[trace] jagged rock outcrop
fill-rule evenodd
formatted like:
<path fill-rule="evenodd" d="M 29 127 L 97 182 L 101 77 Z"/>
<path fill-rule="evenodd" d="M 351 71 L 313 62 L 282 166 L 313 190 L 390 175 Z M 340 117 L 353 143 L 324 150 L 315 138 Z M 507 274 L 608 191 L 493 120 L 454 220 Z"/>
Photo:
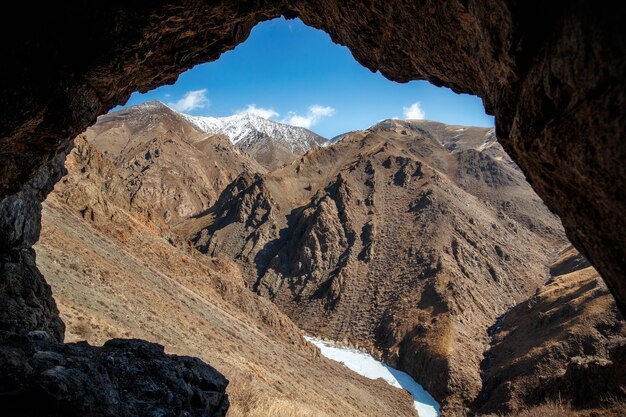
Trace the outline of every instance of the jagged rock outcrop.
<path fill-rule="evenodd" d="M 83 343 L 63 344 L 53 340 L 44 331 L 35 331 L 22 335 L 0 331 L 0 366 L 3 371 L 0 386 L 4 416 L 121 416 L 125 417 L 167 415 L 182 415 L 204 417 L 224 417 L 228 408 L 228 398 L 225 392 L 228 381 L 217 371 L 196 358 L 164 354 L 163 346 L 143 341 L 115 339 L 108 341 L 100 348 Z"/>
<path fill-rule="evenodd" d="M 507 308 L 528 297 L 548 279 L 548 262 L 566 241 L 558 220 L 534 194 L 517 166 L 511 162 L 495 139 L 493 130 L 444 125 L 432 122 L 387 121 L 362 132 L 351 133 L 331 147 L 313 150 L 283 169 L 250 178 L 242 177 L 228 187 L 206 218 L 208 225 L 194 237 L 197 248 L 210 254 L 225 253 L 241 261 L 248 286 L 277 303 L 301 328 L 323 337 L 362 347 L 384 358 L 389 363 L 410 373 L 438 399 L 450 415 L 464 412 L 482 388 L 480 365 L 488 338 L 487 330 Z"/>
<path fill-rule="evenodd" d="M 244 262 L 243 268 L 247 271 L 248 276 L 256 275 L 256 271 L 266 268 L 273 256 L 273 252 L 269 248 L 272 242 L 278 242 L 281 219 L 275 215 L 274 201 L 264 178 L 259 174 L 243 173 L 224 189 L 215 205 L 210 209 L 208 215 L 202 217 L 196 222 L 186 226 L 193 234 L 190 240 L 198 250 L 212 256 L 222 253 L 226 253 Z M 219 230 L 219 237 L 214 236 Z M 246 283 L 252 286 L 253 282 Z"/>

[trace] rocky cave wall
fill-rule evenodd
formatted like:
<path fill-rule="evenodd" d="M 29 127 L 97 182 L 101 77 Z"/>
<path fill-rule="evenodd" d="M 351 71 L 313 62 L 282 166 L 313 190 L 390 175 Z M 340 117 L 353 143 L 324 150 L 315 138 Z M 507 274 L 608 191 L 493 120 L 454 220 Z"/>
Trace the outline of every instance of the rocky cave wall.
<path fill-rule="evenodd" d="M 208 2 L 196 0 L 162 1 L 90 2 L 72 1 L 42 5 L 27 1 L 17 3 L 11 13 L 4 13 L 0 30 L 3 36 L 0 88 L 0 273 L 0 330 L 15 334 L 44 329 L 60 342 L 64 331 L 47 285 L 37 270 L 31 246 L 38 239 L 41 201 L 62 174 L 61 164 L 73 138 L 95 121 L 96 117 L 128 99 L 130 94 L 174 82 L 180 73 L 196 64 L 217 59 L 221 53 L 244 41 L 256 23 L 279 16 L 299 17 L 307 24 L 325 30 L 335 42 L 348 46 L 356 59 L 371 70 L 379 70 L 388 78 L 401 82 L 420 79 L 482 97 L 486 110 L 496 116 L 497 133 L 503 146 L 523 169 L 537 192 L 562 219 L 571 240 L 601 272 L 623 313 L 626 309 L 626 226 L 623 221 L 626 205 L 626 147 L 622 141 L 626 127 L 626 59 L 626 32 L 621 29 L 626 17 L 626 5 L 584 1 L 448 0 L 403 1 L 397 0 L 346 1 L 336 0 L 305 1 L 265 0 Z"/>

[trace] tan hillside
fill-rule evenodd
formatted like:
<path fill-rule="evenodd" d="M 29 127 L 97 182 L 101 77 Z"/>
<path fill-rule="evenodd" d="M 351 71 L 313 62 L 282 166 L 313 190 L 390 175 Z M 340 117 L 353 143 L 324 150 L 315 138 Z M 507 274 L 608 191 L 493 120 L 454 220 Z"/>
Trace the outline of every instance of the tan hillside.
<path fill-rule="evenodd" d="M 304 341 L 298 328 L 270 302 L 245 289 L 239 266 L 225 257 L 209 258 L 178 242 L 166 224 L 148 208 L 151 202 L 138 195 L 131 206 L 127 206 L 122 177 L 116 177 L 113 165 L 90 144 L 80 140 L 68 160 L 69 173 L 45 202 L 43 214 L 43 233 L 36 247 L 38 264 L 50 283 L 67 328 L 67 341 L 87 340 L 98 345 L 113 337 L 135 337 L 164 344 L 167 352 L 197 356 L 212 364 L 230 379 L 228 393 L 232 404 L 228 416 L 383 416 L 416 416 L 409 395 L 382 382 L 366 379 L 320 356 L 316 348 Z"/>
<path fill-rule="evenodd" d="M 626 375 L 626 323 L 618 310 L 613 298 L 598 274 L 574 248 L 570 247 L 561 253 L 551 266 L 552 279 L 533 296 L 517 305 L 500 318 L 491 330 L 493 337 L 491 345 L 483 363 L 483 372 L 486 383 L 475 407 L 484 413 L 505 412 L 522 408 L 528 404 L 541 404 L 548 398 L 558 398 L 578 408 L 601 405 L 608 410 L 617 408 L 623 411 L 624 407 L 612 402 L 624 395 Z"/>
<path fill-rule="evenodd" d="M 125 194 L 130 201 L 139 196 L 150 202 L 151 206 L 172 226 L 178 225 L 184 220 L 202 213 L 214 204 L 220 192 L 242 172 L 266 172 L 264 168 L 245 152 L 231 144 L 224 135 L 207 135 L 170 108 L 158 102 L 151 102 L 100 117 L 96 125 L 87 130 L 84 135 L 89 142 L 94 144 L 116 167 L 116 171 L 122 178 L 126 192 L 119 191 L 120 196 Z"/>

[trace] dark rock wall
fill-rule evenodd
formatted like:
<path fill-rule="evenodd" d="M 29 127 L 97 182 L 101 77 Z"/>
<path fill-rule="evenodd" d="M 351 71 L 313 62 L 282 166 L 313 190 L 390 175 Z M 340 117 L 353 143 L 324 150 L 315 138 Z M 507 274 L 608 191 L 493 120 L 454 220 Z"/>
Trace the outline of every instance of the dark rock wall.
<path fill-rule="evenodd" d="M 65 153 L 70 150 L 68 146 L 48 163 L 41 167 L 30 180 L 19 192 L 0 200 L 0 330 L 22 333 L 34 330 L 45 330 L 58 341 L 63 341 L 64 325 L 61 320 L 49 286 L 36 266 L 35 253 L 32 247 L 39 238 L 41 223 L 41 203 L 54 186 L 66 172 L 64 167 Z"/>

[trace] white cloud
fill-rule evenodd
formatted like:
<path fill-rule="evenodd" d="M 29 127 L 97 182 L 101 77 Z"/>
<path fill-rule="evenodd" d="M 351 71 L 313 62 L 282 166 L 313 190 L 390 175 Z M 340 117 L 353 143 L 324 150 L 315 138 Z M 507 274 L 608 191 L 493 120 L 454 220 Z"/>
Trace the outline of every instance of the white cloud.
<path fill-rule="evenodd" d="M 254 104 L 250 104 L 245 108 L 237 111 L 238 114 L 245 113 L 250 113 L 260 117 L 268 119 L 279 116 L 279 113 L 278 113 L 272 109 L 258 107 Z"/>
<path fill-rule="evenodd" d="M 319 122 L 321 118 L 333 116 L 335 113 L 335 109 L 329 106 L 312 105 L 308 107 L 308 111 L 306 115 L 299 115 L 294 112 L 289 112 L 287 118 L 283 120 L 283 122 L 292 125 L 306 128 L 310 128 Z"/>
<path fill-rule="evenodd" d="M 419 102 L 415 102 L 408 107 L 403 107 L 403 112 L 405 120 L 406 119 L 416 119 L 420 120 L 425 119 L 425 113 L 421 107 L 421 105 Z"/>
<path fill-rule="evenodd" d="M 174 102 L 169 102 L 168 105 L 176 110 L 183 112 L 192 111 L 197 109 L 201 109 L 209 106 L 210 102 L 207 96 L 207 89 L 201 89 L 197 90 L 189 91 L 180 99 Z"/>
<path fill-rule="evenodd" d="M 283 122 L 291 125 L 296 126 L 307 128 L 311 127 L 313 123 L 312 117 L 302 116 L 298 115 L 293 112 L 289 112 L 289 114 L 287 118 L 283 120 Z"/>
<path fill-rule="evenodd" d="M 329 106 L 325 106 L 313 105 L 309 107 L 309 110 L 310 114 L 317 118 L 333 116 L 335 113 L 335 109 Z"/>

